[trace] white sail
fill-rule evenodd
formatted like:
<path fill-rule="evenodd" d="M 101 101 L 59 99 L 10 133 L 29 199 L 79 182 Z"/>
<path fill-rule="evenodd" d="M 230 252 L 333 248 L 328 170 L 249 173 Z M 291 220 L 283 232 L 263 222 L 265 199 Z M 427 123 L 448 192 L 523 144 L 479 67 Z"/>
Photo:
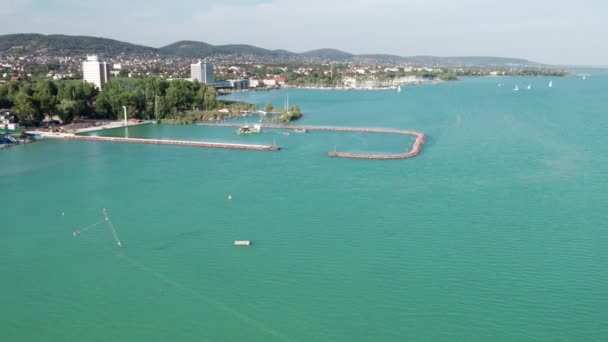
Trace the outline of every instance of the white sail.
<path fill-rule="evenodd" d="M 517 84 L 514 89 L 514 91 L 519 91 L 519 88 Z"/>
<path fill-rule="evenodd" d="M 549 87 L 552 88 L 553 87 L 553 83 L 551 80 L 549 83 Z"/>

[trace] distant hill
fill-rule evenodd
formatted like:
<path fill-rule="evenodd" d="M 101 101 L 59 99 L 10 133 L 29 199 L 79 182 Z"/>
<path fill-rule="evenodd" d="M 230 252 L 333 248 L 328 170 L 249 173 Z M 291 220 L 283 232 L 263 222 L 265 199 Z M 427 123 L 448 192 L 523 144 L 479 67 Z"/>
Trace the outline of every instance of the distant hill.
<path fill-rule="evenodd" d="M 424 64 L 456 65 L 469 66 L 482 66 L 486 67 L 495 66 L 519 66 L 523 65 L 534 66 L 538 66 L 541 64 L 522 59 L 498 57 L 473 56 L 457 57 L 446 57 L 424 56 L 405 57 L 404 60 L 411 63 Z"/>
<path fill-rule="evenodd" d="M 24 55 L 42 54 L 55 55 L 67 53 L 78 54 L 96 53 L 101 54 L 117 55 L 122 53 L 129 54 L 129 53 L 138 54 L 155 53 L 157 49 L 140 45 L 133 44 L 110 39 L 96 37 L 82 36 L 54 35 L 28 34 L 11 34 L 0 36 L 0 52 Z"/>
<path fill-rule="evenodd" d="M 165 54 L 170 55 L 177 55 L 187 57 L 198 58 L 203 58 L 211 54 L 213 50 L 213 45 L 207 44 L 202 42 L 190 41 L 180 41 L 158 49 Z"/>
<path fill-rule="evenodd" d="M 273 58 L 292 57 L 296 55 L 296 54 L 283 50 L 270 50 L 249 45 L 220 45 L 216 46 L 201 42 L 191 41 L 180 41 L 161 48 L 159 50 L 162 54 L 190 58 L 203 58 L 216 55 L 231 55 L 252 56 Z"/>
<path fill-rule="evenodd" d="M 445 57 L 423 56 L 403 57 L 385 54 L 367 54 L 357 55 L 334 49 L 319 49 L 301 53 L 295 53 L 284 50 L 271 50 L 249 45 L 213 45 L 196 41 L 181 41 L 159 48 L 148 47 L 99 37 L 59 35 L 25 34 L 11 34 L 9 35 L 0 35 L 0 53 L 10 53 L 20 55 L 73 55 L 98 54 L 109 56 L 115 56 L 121 54 L 156 54 L 194 59 L 221 56 L 242 56 L 263 61 L 282 62 L 322 62 L 396 64 L 404 63 L 445 65 L 446 66 L 468 66 L 499 67 L 522 66 L 536 67 L 541 64 L 522 59 L 494 57 Z"/>
<path fill-rule="evenodd" d="M 332 61 L 345 61 L 353 57 L 353 55 L 339 50 L 326 48 L 327 49 L 319 49 L 301 53 L 299 55 L 307 58 L 323 60 Z"/>

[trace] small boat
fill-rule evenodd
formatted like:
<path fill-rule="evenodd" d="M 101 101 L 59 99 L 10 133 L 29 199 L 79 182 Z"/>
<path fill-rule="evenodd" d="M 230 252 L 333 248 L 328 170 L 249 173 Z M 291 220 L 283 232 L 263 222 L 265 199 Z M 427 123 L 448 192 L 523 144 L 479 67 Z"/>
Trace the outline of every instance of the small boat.
<path fill-rule="evenodd" d="M 400 84 L 397 89 L 397 90 L 400 94 L 401 90 L 402 90 Z"/>
<path fill-rule="evenodd" d="M 515 91 L 519 91 L 519 88 L 517 84 L 513 90 Z"/>
<path fill-rule="evenodd" d="M 251 241 L 247 240 L 235 240 L 234 243 L 235 246 L 249 246 L 251 245 Z"/>
<path fill-rule="evenodd" d="M 551 80 L 549 83 L 549 87 L 552 88 L 553 87 L 553 83 Z"/>
<path fill-rule="evenodd" d="M 586 76 L 583 76 L 582 79 L 585 80 L 586 80 Z"/>
<path fill-rule="evenodd" d="M 287 132 L 283 132 L 282 134 L 286 136 L 289 136 L 291 134 Z"/>
<path fill-rule="evenodd" d="M 237 130 L 237 134 L 241 135 L 248 134 L 257 134 L 261 133 L 261 125 L 257 124 L 256 124 L 251 127 L 249 125 L 245 125 L 241 127 Z"/>
<path fill-rule="evenodd" d="M 308 130 L 304 128 L 305 129 L 295 129 L 294 132 L 297 133 L 304 133 L 304 134 L 308 133 Z"/>
<path fill-rule="evenodd" d="M 531 90 L 532 88 L 533 87 L 529 84 L 527 87 L 527 90 Z"/>

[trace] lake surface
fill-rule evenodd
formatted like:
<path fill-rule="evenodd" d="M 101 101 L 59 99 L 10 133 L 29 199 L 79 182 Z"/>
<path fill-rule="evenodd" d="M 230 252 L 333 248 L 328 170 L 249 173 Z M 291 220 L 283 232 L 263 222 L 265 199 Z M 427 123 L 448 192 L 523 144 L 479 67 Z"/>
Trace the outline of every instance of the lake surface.
<path fill-rule="evenodd" d="M 468 78 L 457 82 L 409 87 L 401 91 L 353 91 L 287 90 L 234 94 L 228 98 L 281 108 L 288 94 L 290 104 L 301 104 L 305 117 L 295 124 L 398 128 L 423 131 L 428 137 L 419 157 L 392 161 L 331 159 L 327 151 L 395 153 L 411 148 L 413 138 L 392 135 L 316 132 L 286 135 L 270 129 L 258 136 L 237 136 L 232 128 L 152 125 L 129 128 L 128 136 L 273 144 L 284 147 L 280 152 L 238 151 L 184 147 L 53 140 L 0 150 L 1 228 L 0 251 L 0 340 L 9 341 L 425 341 L 608 341 L 608 115 L 606 103 L 608 73 L 594 72 L 590 78 L 553 78 L 554 88 L 548 88 L 549 78 Z M 124 247 L 120 250 L 101 213 L 104 207 Z M 250 248 L 234 248 L 233 240 L 253 240 Z M 92 133 L 123 136 L 124 129 Z M 255 124 L 254 117 L 239 120 Z"/>

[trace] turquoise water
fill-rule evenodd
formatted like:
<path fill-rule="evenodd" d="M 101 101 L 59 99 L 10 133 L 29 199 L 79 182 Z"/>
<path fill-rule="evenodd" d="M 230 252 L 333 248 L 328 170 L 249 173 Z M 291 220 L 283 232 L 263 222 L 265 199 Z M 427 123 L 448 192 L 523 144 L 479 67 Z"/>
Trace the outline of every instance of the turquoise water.
<path fill-rule="evenodd" d="M 289 94 L 290 104 L 301 104 L 305 117 L 297 124 L 382 127 L 420 130 L 429 136 L 421 155 L 409 160 L 387 161 L 331 159 L 326 154 L 336 146 L 339 150 L 390 153 L 410 148 L 413 141 L 408 137 L 365 134 L 320 133 L 282 135 L 280 131 L 267 131 L 259 136 L 236 136 L 232 128 L 151 125 L 129 129 L 128 136 L 278 144 L 285 148 L 279 152 L 235 151 L 183 147 L 67 141 L 46 141 L 0 151 L 1 224 L 0 341 L 283 341 L 604 341 L 608 339 L 608 233 L 606 224 L 608 200 L 608 118 L 605 99 L 608 73 L 596 73 L 585 81 L 574 78 L 555 79 L 551 90 L 547 78 L 473 78 L 451 83 L 410 87 L 402 91 L 355 92 L 294 90 L 236 94 L 230 97 L 263 105 L 270 100 L 278 107 Z M 106 208 L 125 248 L 119 249 L 102 219 L 101 208 Z M 250 248 L 235 248 L 231 243 L 240 238 L 254 241 Z M 123 129 L 93 133 L 124 136 Z M 77 238 L 71 235 L 76 229 L 84 231 Z M 517 82 L 522 91 L 511 91 Z"/>

